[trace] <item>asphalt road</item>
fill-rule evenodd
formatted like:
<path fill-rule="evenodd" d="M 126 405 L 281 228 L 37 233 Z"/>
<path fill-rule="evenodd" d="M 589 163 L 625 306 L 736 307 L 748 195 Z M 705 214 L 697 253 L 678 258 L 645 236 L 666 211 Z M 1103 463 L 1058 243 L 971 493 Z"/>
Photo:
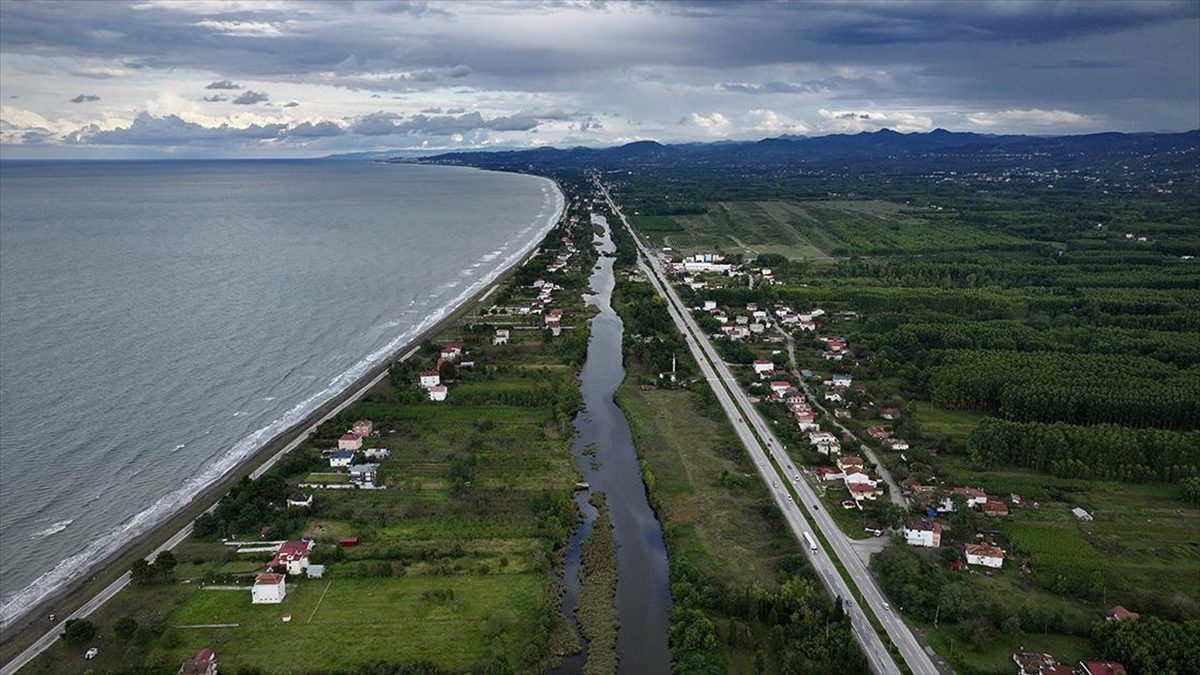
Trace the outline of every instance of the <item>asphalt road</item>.
<path fill-rule="evenodd" d="M 890 606 L 862 561 L 827 512 L 819 506 L 819 499 L 792 463 L 781 443 L 758 412 L 676 293 L 654 255 L 641 242 L 605 188 L 601 186 L 609 205 L 632 235 L 642 255 L 639 264 L 657 290 L 667 302 L 672 318 L 684 336 L 688 346 L 771 492 L 794 534 L 810 558 L 819 576 L 833 595 L 841 598 L 852 621 L 853 630 L 874 672 L 883 674 L 898 673 L 899 669 L 835 566 L 829 554 L 821 544 L 814 553 L 804 541 L 802 534 L 810 529 L 801 507 L 824 536 L 837 560 L 847 572 L 859 592 L 899 651 L 910 670 L 917 675 L 931 675 L 940 672 L 908 626 Z M 792 498 L 787 486 L 799 497 L 800 507 Z"/>

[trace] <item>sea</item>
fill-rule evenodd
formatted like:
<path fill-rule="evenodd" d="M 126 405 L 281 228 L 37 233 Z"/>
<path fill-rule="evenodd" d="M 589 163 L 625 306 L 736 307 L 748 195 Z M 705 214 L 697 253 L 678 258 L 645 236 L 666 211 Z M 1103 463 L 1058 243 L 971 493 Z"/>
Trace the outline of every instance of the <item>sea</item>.
<path fill-rule="evenodd" d="M 482 288 L 535 247 L 563 210 L 563 197 L 553 182 L 539 177 L 455 167 L 356 161 L 180 161 L 0 162 L 0 629 L 179 508 L 277 434 L 298 422 Z"/>

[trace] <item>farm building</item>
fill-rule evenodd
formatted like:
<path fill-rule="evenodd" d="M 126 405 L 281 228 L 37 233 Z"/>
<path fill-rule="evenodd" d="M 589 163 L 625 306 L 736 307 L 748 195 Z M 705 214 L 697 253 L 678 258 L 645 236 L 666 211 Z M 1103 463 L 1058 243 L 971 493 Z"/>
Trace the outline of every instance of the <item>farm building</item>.
<path fill-rule="evenodd" d="M 286 595 L 286 575 L 271 573 L 258 574 L 252 589 L 252 604 L 278 604 L 283 602 Z"/>

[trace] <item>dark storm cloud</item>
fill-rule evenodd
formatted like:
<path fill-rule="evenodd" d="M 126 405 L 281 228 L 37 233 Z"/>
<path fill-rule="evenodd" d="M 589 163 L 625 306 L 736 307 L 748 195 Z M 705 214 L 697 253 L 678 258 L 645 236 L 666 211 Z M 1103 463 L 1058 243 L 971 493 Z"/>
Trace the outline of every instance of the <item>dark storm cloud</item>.
<path fill-rule="evenodd" d="M 267 93 L 258 91 L 248 90 L 233 99 L 232 103 L 236 105 L 252 105 L 268 101 L 269 97 Z"/>
<path fill-rule="evenodd" d="M 74 103 L 93 102 L 101 100 L 101 97 L 96 95 L 90 95 L 80 94 L 70 100 L 70 102 Z"/>

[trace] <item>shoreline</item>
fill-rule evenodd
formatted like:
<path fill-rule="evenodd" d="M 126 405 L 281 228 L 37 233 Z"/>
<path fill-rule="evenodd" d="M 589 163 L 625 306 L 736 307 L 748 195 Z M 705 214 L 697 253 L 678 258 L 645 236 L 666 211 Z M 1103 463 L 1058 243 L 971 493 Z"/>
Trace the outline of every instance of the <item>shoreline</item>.
<path fill-rule="evenodd" d="M 191 524 L 198 516 L 212 508 L 234 483 L 246 476 L 257 479 L 285 455 L 299 445 L 320 425 L 363 396 L 383 379 L 394 362 L 408 358 L 423 341 L 440 332 L 475 308 L 536 254 L 548 233 L 561 224 L 567 209 L 567 196 L 558 182 L 545 176 L 536 176 L 550 183 L 557 195 L 558 211 L 527 245 L 513 255 L 507 265 L 498 269 L 493 278 L 470 295 L 447 307 L 443 317 L 401 345 L 336 394 L 307 414 L 304 418 L 270 438 L 217 480 L 197 493 L 164 520 L 132 538 L 113 553 L 97 560 L 85 573 L 46 596 L 0 632 L 0 675 L 14 673 L 54 643 L 60 626 L 71 618 L 84 618 L 126 585 L 127 569 L 135 561 L 163 549 L 173 548 L 190 534 Z M 38 619 L 51 613 L 57 614 L 57 622 L 46 633 L 38 624 Z"/>

